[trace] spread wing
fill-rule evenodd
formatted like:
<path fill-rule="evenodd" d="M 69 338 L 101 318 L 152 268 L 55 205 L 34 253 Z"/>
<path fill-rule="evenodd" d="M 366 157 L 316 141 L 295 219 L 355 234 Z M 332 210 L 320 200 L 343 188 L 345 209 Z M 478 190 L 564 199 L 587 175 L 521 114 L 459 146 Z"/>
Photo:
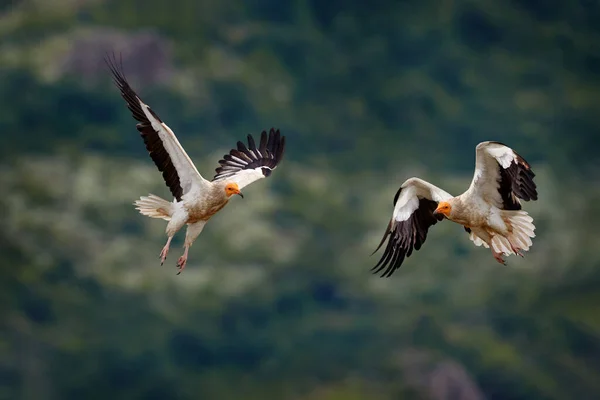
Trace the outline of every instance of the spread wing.
<path fill-rule="evenodd" d="M 512 149 L 499 142 L 488 141 L 478 144 L 476 148 L 476 163 L 474 176 L 471 184 L 467 192 L 470 195 L 477 196 L 501 209 L 510 210 L 521 210 L 520 198 L 525 201 L 537 200 L 537 195 L 536 185 L 533 180 L 535 175 L 526 161 Z"/>
<path fill-rule="evenodd" d="M 240 189 L 259 179 L 270 176 L 271 172 L 277 167 L 283 156 L 285 148 L 285 136 L 280 136 L 280 131 L 272 128 L 267 136 L 266 131 L 262 131 L 258 148 L 252 135 L 248 135 L 248 146 L 238 140 L 237 149 L 233 149 L 219 161 L 220 167 L 216 168 L 216 174 L 212 181 L 224 180 L 237 183 Z"/>
<path fill-rule="evenodd" d="M 172 131 L 149 106 L 144 103 L 128 83 L 123 72 L 122 63 L 118 63 L 114 55 L 110 57 L 106 57 L 105 60 L 113 76 L 114 81 L 133 116 L 139 122 L 136 127 L 143 139 L 150 157 L 161 172 L 165 182 L 174 197 L 179 201 L 183 195 L 190 191 L 194 184 L 205 185 L 209 184 L 200 174 Z"/>
<path fill-rule="evenodd" d="M 400 267 L 405 258 L 409 257 L 414 250 L 419 250 L 426 239 L 429 228 L 443 218 L 443 216 L 435 217 L 432 212 L 437 208 L 438 202 L 448 200 L 454 196 L 427 182 L 417 178 L 411 178 L 404 182 L 396 194 L 394 200 L 394 211 L 384 235 L 379 245 L 373 254 L 379 250 L 387 238 L 388 240 L 386 247 L 380 261 L 371 269 L 376 273 L 382 272 L 382 277 L 390 277 L 394 271 Z"/>

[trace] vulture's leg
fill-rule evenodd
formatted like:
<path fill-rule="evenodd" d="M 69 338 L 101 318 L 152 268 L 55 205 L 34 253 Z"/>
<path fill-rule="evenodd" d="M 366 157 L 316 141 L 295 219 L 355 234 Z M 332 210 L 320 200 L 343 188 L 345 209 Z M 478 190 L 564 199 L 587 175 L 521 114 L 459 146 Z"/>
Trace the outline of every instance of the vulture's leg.
<path fill-rule="evenodd" d="M 177 266 L 178 270 L 177 275 L 178 275 L 182 272 L 186 265 L 188 257 L 189 246 L 186 245 L 184 248 L 184 252 L 182 256 L 179 259 L 177 263 Z"/>
<path fill-rule="evenodd" d="M 159 258 L 160 256 L 161 262 L 161 264 L 162 266 L 167 257 L 168 252 L 170 247 L 170 244 L 173 238 L 173 236 L 169 236 L 166 243 L 161 252 Z"/>
<path fill-rule="evenodd" d="M 503 258 L 503 253 L 500 252 L 500 253 L 494 251 L 490 245 L 490 247 L 494 258 L 500 263 L 504 265 L 506 265 L 506 261 Z"/>
<path fill-rule="evenodd" d="M 176 232 L 180 230 L 186 223 L 188 216 L 187 212 L 183 208 L 179 208 L 171 217 L 171 219 L 167 225 L 166 229 L 166 233 L 168 237 L 167 241 L 160 254 L 161 264 L 162 266 L 166 259 L 168 254 L 171 242 Z"/>
<path fill-rule="evenodd" d="M 177 263 L 178 271 L 177 276 L 181 273 L 185 267 L 187 262 L 189 249 L 193 243 L 197 238 L 203 229 L 207 221 L 200 221 L 192 224 L 188 224 L 184 246 L 184 253 L 179 259 Z"/>
<path fill-rule="evenodd" d="M 510 239 L 511 238 L 507 238 L 511 246 L 512 251 L 516 254 L 524 258 L 524 254 L 522 253 L 522 249 L 517 246 L 516 247 Z"/>

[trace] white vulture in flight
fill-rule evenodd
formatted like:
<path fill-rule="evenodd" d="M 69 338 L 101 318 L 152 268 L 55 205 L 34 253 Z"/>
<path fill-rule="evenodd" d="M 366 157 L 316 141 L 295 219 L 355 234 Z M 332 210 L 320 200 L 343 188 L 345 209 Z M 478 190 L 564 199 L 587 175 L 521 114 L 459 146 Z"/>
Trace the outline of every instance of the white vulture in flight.
<path fill-rule="evenodd" d="M 248 146 L 241 142 L 219 161 L 220 166 L 216 170 L 216 174 L 210 182 L 200 174 L 172 131 L 149 106 L 144 103 L 131 87 L 125 78 L 122 67 L 113 56 L 111 60 L 107 56 L 106 61 L 112 73 L 114 81 L 133 116 L 139 122 L 136 126 L 142 137 L 149 155 L 160 171 L 174 198 L 171 202 L 154 195 L 143 196 L 134 203 L 141 214 L 153 218 L 160 218 L 169 221 L 166 228 L 167 241 L 160 254 L 161 266 L 166 259 L 173 236 L 187 223 L 187 229 L 184 244 L 184 252 L 177 262 L 178 274 L 186 267 L 189 248 L 197 238 L 210 218 L 225 206 L 233 195 L 243 196 L 241 189 L 255 181 L 269 176 L 283 158 L 286 137 L 280 135 L 279 130 L 271 129 L 268 135 L 263 130 L 258 147 L 252 135 L 248 135 Z"/>
<path fill-rule="evenodd" d="M 523 252 L 528 250 L 532 244 L 531 238 L 535 237 L 533 220 L 521 207 L 520 199 L 525 201 L 537 200 L 536 186 L 533 180 L 535 175 L 526 161 L 512 149 L 499 142 L 488 141 L 477 144 L 475 173 L 470 186 L 463 194 L 455 197 L 441 189 L 419 178 L 410 178 L 403 183 L 395 196 L 393 214 L 381 242 L 373 254 L 378 251 L 387 238 L 387 244 L 381 259 L 372 269 L 376 273 L 382 272 L 382 276 L 389 277 L 414 250 L 419 250 L 425 241 L 429 228 L 445 218 L 462 225 L 475 245 L 490 248 L 495 259 L 505 265 L 503 255 L 519 254 L 523 258 Z"/>

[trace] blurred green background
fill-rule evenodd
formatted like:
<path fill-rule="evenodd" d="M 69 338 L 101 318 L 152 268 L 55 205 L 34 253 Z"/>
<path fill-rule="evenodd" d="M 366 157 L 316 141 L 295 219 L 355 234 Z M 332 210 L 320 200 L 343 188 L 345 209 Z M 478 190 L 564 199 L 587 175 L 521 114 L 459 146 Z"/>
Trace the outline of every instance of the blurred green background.
<path fill-rule="evenodd" d="M 0 5 L 0 267 L 0 399 L 224 399 L 361 400 L 600 399 L 600 200 L 600 5 L 597 1 L 467 0 L 288 0 L 1 0 Z M 514 148 L 534 166 L 540 200 L 523 206 L 535 218 L 537 238 L 524 259 L 512 256 L 504 268 L 485 249 L 474 247 L 460 226 L 447 222 L 434 226 L 423 249 L 415 254 L 388 280 L 369 273 L 381 253 L 371 257 L 391 215 L 393 195 L 404 179 L 417 175 L 457 195 L 467 188 L 472 177 L 476 143 L 496 139 Z M 287 136 L 288 148 L 282 164 L 272 176 L 251 186 L 212 220 L 192 248 L 187 269 L 178 277 L 175 266 L 183 241 L 180 233 L 164 267 L 157 257 L 164 243 L 165 222 L 140 216 L 130 203 L 149 192 L 171 199 L 102 60 L 106 51 L 122 52 L 126 75 L 139 94 L 173 129 L 203 175 L 211 178 L 218 161 L 236 141 L 274 126 Z"/>

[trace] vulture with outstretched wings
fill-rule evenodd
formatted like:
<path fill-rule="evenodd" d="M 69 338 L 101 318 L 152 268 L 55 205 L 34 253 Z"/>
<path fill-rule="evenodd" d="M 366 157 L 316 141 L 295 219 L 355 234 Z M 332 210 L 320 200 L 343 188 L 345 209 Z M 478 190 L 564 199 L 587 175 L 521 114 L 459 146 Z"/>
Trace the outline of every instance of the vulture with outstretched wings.
<path fill-rule="evenodd" d="M 402 184 L 394 199 L 394 211 L 383 238 L 375 252 L 388 240 L 382 257 L 373 269 L 375 273 L 382 272 L 382 276 L 390 276 L 414 250 L 419 250 L 425 241 L 429 228 L 445 218 L 462 225 L 476 246 L 490 248 L 495 259 L 505 265 L 503 255 L 517 254 L 523 257 L 523 252 L 528 250 L 532 244 L 531 238 L 535 237 L 533 220 L 521 207 L 520 199 L 525 201 L 537 200 L 536 185 L 533 180 L 535 175 L 526 161 L 512 149 L 499 142 L 488 141 L 477 144 L 475 173 L 470 186 L 464 193 L 456 197 L 429 183 L 418 178 L 410 178 Z"/>
<path fill-rule="evenodd" d="M 252 136 L 248 135 L 248 145 L 238 141 L 237 147 L 224 156 L 212 180 L 207 180 L 200 174 L 172 131 L 149 106 L 145 104 L 127 82 L 123 73 L 122 64 L 117 62 L 114 56 L 105 58 L 115 83 L 133 116 L 138 122 L 136 126 L 142 137 L 149 155 L 162 175 L 174 198 L 171 202 L 154 195 L 143 196 L 134 203 L 141 214 L 154 218 L 160 218 L 169 221 L 166 228 L 167 241 L 160 254 L 161 264 L 165 262 L 173 236 L 187 223 L 183 254 L 179 259 L 177 265 L 179 274 L 186 266 L 189 248 L 202 231 L 208 220 L 226 205 L 233 194 L 242 196 L 241 189 L 258 180 L 269 176 L 282 159 L 285 147 L 285 137 L 280 135 L 279 130 L 271 129 L 269 133 L 262 131 L 258 145 Z"/>

